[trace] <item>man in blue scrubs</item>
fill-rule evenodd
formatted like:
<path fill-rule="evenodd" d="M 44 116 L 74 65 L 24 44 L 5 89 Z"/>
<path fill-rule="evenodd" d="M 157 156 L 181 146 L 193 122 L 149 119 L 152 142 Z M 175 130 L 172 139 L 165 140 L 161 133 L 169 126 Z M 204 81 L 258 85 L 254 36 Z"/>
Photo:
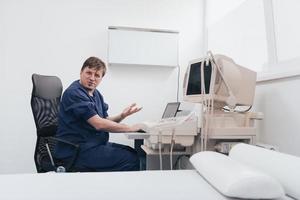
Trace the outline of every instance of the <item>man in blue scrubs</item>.
<path fill-rule="evenodd" d="M 124 171 L 139 170 L 139 160 L 135 150 L 128 146 L 108 142 L 109 138 L 109 132 L 135 132 L 140 129 L 135 126 L 130 126 L 120 123 L 123 119 L 132 114 L 137 112 L 142 109 L 133 104 L 124 109 L 122 113 L 116 116 L 108 117 L 108 106 L 104 101 L 103 97 L 96 88 L 98 86 L 106 72 L 106 66 L 99 58 L 91 57 L 84 62 L 80 72 L 80 80 L 74 81 L 65 91 L 62 97 L 59 114 L 57 137 L 80 145 L 80 151 L 75 166 L 76 170 L 81 171 Z M 74 151 L 71 147 L 65 144 L 60 143 L 56 146 L 55 153 L 55 157 L 64 160 L 68 160 L 73 155 Z"/>

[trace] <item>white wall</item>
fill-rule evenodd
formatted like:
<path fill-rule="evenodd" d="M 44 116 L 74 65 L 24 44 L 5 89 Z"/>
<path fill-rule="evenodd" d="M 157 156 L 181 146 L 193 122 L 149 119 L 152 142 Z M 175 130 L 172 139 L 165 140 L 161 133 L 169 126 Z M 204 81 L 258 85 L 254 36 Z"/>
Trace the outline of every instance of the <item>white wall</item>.
<path fill-rule="evenodd" d="M 36 137 L 35 128 L 30 106 L 30 98 L 32 86 L 31 79 L 31 74 L 36 73 L 60 76 L 65 88 L 74 80 L 78 79 L 80 67 L 85 59 L 90 56 L 98 56 L 107 62 L 108 26 L 124 26 L 175 30 L 179 31 L 179 64 L 183 73 L 189 60 L 200 57 L 202 52 L 202 1 L 196 0 L 108 0 L 65 0 L 61 1 L 33 0 L 22 1 L 12 0 L 0 0 L 0 61 L 1 73 L 0 86 L 2 91 L 0 109 L 0 173 L 16 173 L 35 172 L 33 156 Z M 126 123 L 133 123 L 138 121 L 160 117 L 166 102 L 176 100 L 176 79 L 177 73 L 176 69 L 149 68 L 143 67 L 139 68 L 131 67 L 123 68 L 111 67 L 99 88 L 105 96 L 105 100 L 110 104 L 110 113 L 115 114 L 128 104 L 135 101 L 144 107 L 142 112 L 128 119 Z M 165 94 L 165 96 L 153 95 L 161 83 L 159 94 Z M 114 141 L 126 142 L 124 138 L 113 137 Z"/>
<path fill-rule="evenodd" d="M 209 0 L 207 4 L 207 18 L 208 50 L 210 50 L 214 53 L 218 53 L 226 55 L 233 58 L 235 62 L 256 71 L 260 71 L 267 62 L 267 51 L 266 34 L 264 16 L 263 0 L 232 0 L 228 1 L 216 0 Z"/>
<path fill-rule="evenodd" d="M 299 92 L 300 78 L 298 75 L 298 77 L 288 78 L 277 80 L 267 81 L 259 83 L 256 88 L 256 95 L 254 109 L 260 111 L 264 113 L 264 119 L 258 123 L 260 136 L 259 137 L 259 141 L 263 143 L 270 144 L 276 147 L 279 151 L 287 153 L 298 156 L 300 156 L 300 125 L 299 121 L 300 117 L 299 108 L 300 96 Z"/>

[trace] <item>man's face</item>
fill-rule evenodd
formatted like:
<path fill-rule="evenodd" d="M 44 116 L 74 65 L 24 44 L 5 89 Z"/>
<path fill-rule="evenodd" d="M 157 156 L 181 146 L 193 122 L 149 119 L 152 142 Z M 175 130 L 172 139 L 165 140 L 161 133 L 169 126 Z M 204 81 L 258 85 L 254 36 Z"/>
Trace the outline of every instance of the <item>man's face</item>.
<path fill-rule="evenodd" d="M 99 84 L 101 82 L 103 75 L 103 69 L 98 70 L 98 71 L 94 69 L 91 69 L 87 67 L 83 69 L 84 70 L 80 72 L 80 81 L 81 85 L 89 91 L 93 92 Z"/>

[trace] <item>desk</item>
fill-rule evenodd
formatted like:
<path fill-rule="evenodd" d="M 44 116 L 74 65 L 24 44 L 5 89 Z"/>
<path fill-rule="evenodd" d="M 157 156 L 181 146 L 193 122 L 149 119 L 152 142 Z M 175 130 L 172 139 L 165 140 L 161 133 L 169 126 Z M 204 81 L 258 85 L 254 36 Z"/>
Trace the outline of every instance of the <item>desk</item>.
<path fill-rule="evenodd" d="M 143 149 L 146 154 L 146 170 L 158 170 L 160 169 L 160 165 L 159 150 L 155 150 L 145 145 L 142 145 L 141 148 Z M 172 168 L 175 168 L 176 163 L 178 163 L 178 160 L 181 159 L 181 164 L 182 162 L 184 163 L 180 166 L 186 166 L 183 168 L 187 168 L 192 169 L 192 168 L 188 160 L 189 159 L 183 159 L 182 160 L 183 156 L 188 156 L 190 155 L 190 151 L 186 149 L 184 151 L 180 150 L 182 151 L 174 150 L 172 153 Z M 165 170 L 169 170 L 171 169 L 170 162 L 171 162 L 170 155 L 170 151 L 168 148 L 164 148 L 161 153 L 162 155 L 162 169 Z"/>
<path fill-rule="evenodd" d="M 139 151 L 141 150 L 145 152 L 146 166 L 146 170 L 159 170 L 160 168 L 159 150 L 157 149 L 155 150 L 145 145 L 143 145 L 139 146 L 142 148 L 137 147 L 137 143 L 141 144 L 140 141 L 144 139 L 148 139 L 149 138 L 151 134 L 147 133 L 142 133 L 137 132 L 133 133 L 124 133 L 127 138 L 130 139 L 134 139 L 135 141 L 135 149 L 140 153 Z M 162 162 L 163 168 L 164 170 L 168 170 L 171 168 L 170 163 L 170 147 L 165 147 L 163 148 L 162 149 Z M 185 148 L 182 150 L 173 150 L 172 156 L 172 160 L 173 164 L 174 165 L 179 158 L 185 155 L 190 155 L 190 148 Z"/>
<path fill-rule="evenodd" d="M 132 132 L 134 133 L 124 133 L 125 136 L 129 139 L 135 139 L 133 140 L 138 139 L 146 139 L 150 137 L 150 134 L 148 133 Z"/>

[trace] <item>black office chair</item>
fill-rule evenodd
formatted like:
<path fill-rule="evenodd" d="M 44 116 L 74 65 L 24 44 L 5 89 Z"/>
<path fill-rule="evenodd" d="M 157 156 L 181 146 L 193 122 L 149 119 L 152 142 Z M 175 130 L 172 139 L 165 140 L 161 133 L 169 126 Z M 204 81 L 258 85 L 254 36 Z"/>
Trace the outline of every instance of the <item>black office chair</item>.
<path fill-rule="evenodd" d="M 37 138 L 34 156 L 35 163 L 38 173 L 52 171 L 76 171 L 73 167 L 77 157 L 79 150 L 79 146 L 70 142 L 60 139 L 55 137 L 58 121 L 58 114 L 60 102 L 62 91 L 62 82 L 58 77 L 54 76 L 47 76 L 36 74 L 32 74 L 32 80 L 33 86 L 31 98 L 31 106 L 32 110 L 37 131 Z M 54 147 L 58 142 L 62 142 L 71 146 L 74 147 L 74 154 L 70 160 L 66 163 L 61 160 L 55 159 L 53 156 Z"/>

